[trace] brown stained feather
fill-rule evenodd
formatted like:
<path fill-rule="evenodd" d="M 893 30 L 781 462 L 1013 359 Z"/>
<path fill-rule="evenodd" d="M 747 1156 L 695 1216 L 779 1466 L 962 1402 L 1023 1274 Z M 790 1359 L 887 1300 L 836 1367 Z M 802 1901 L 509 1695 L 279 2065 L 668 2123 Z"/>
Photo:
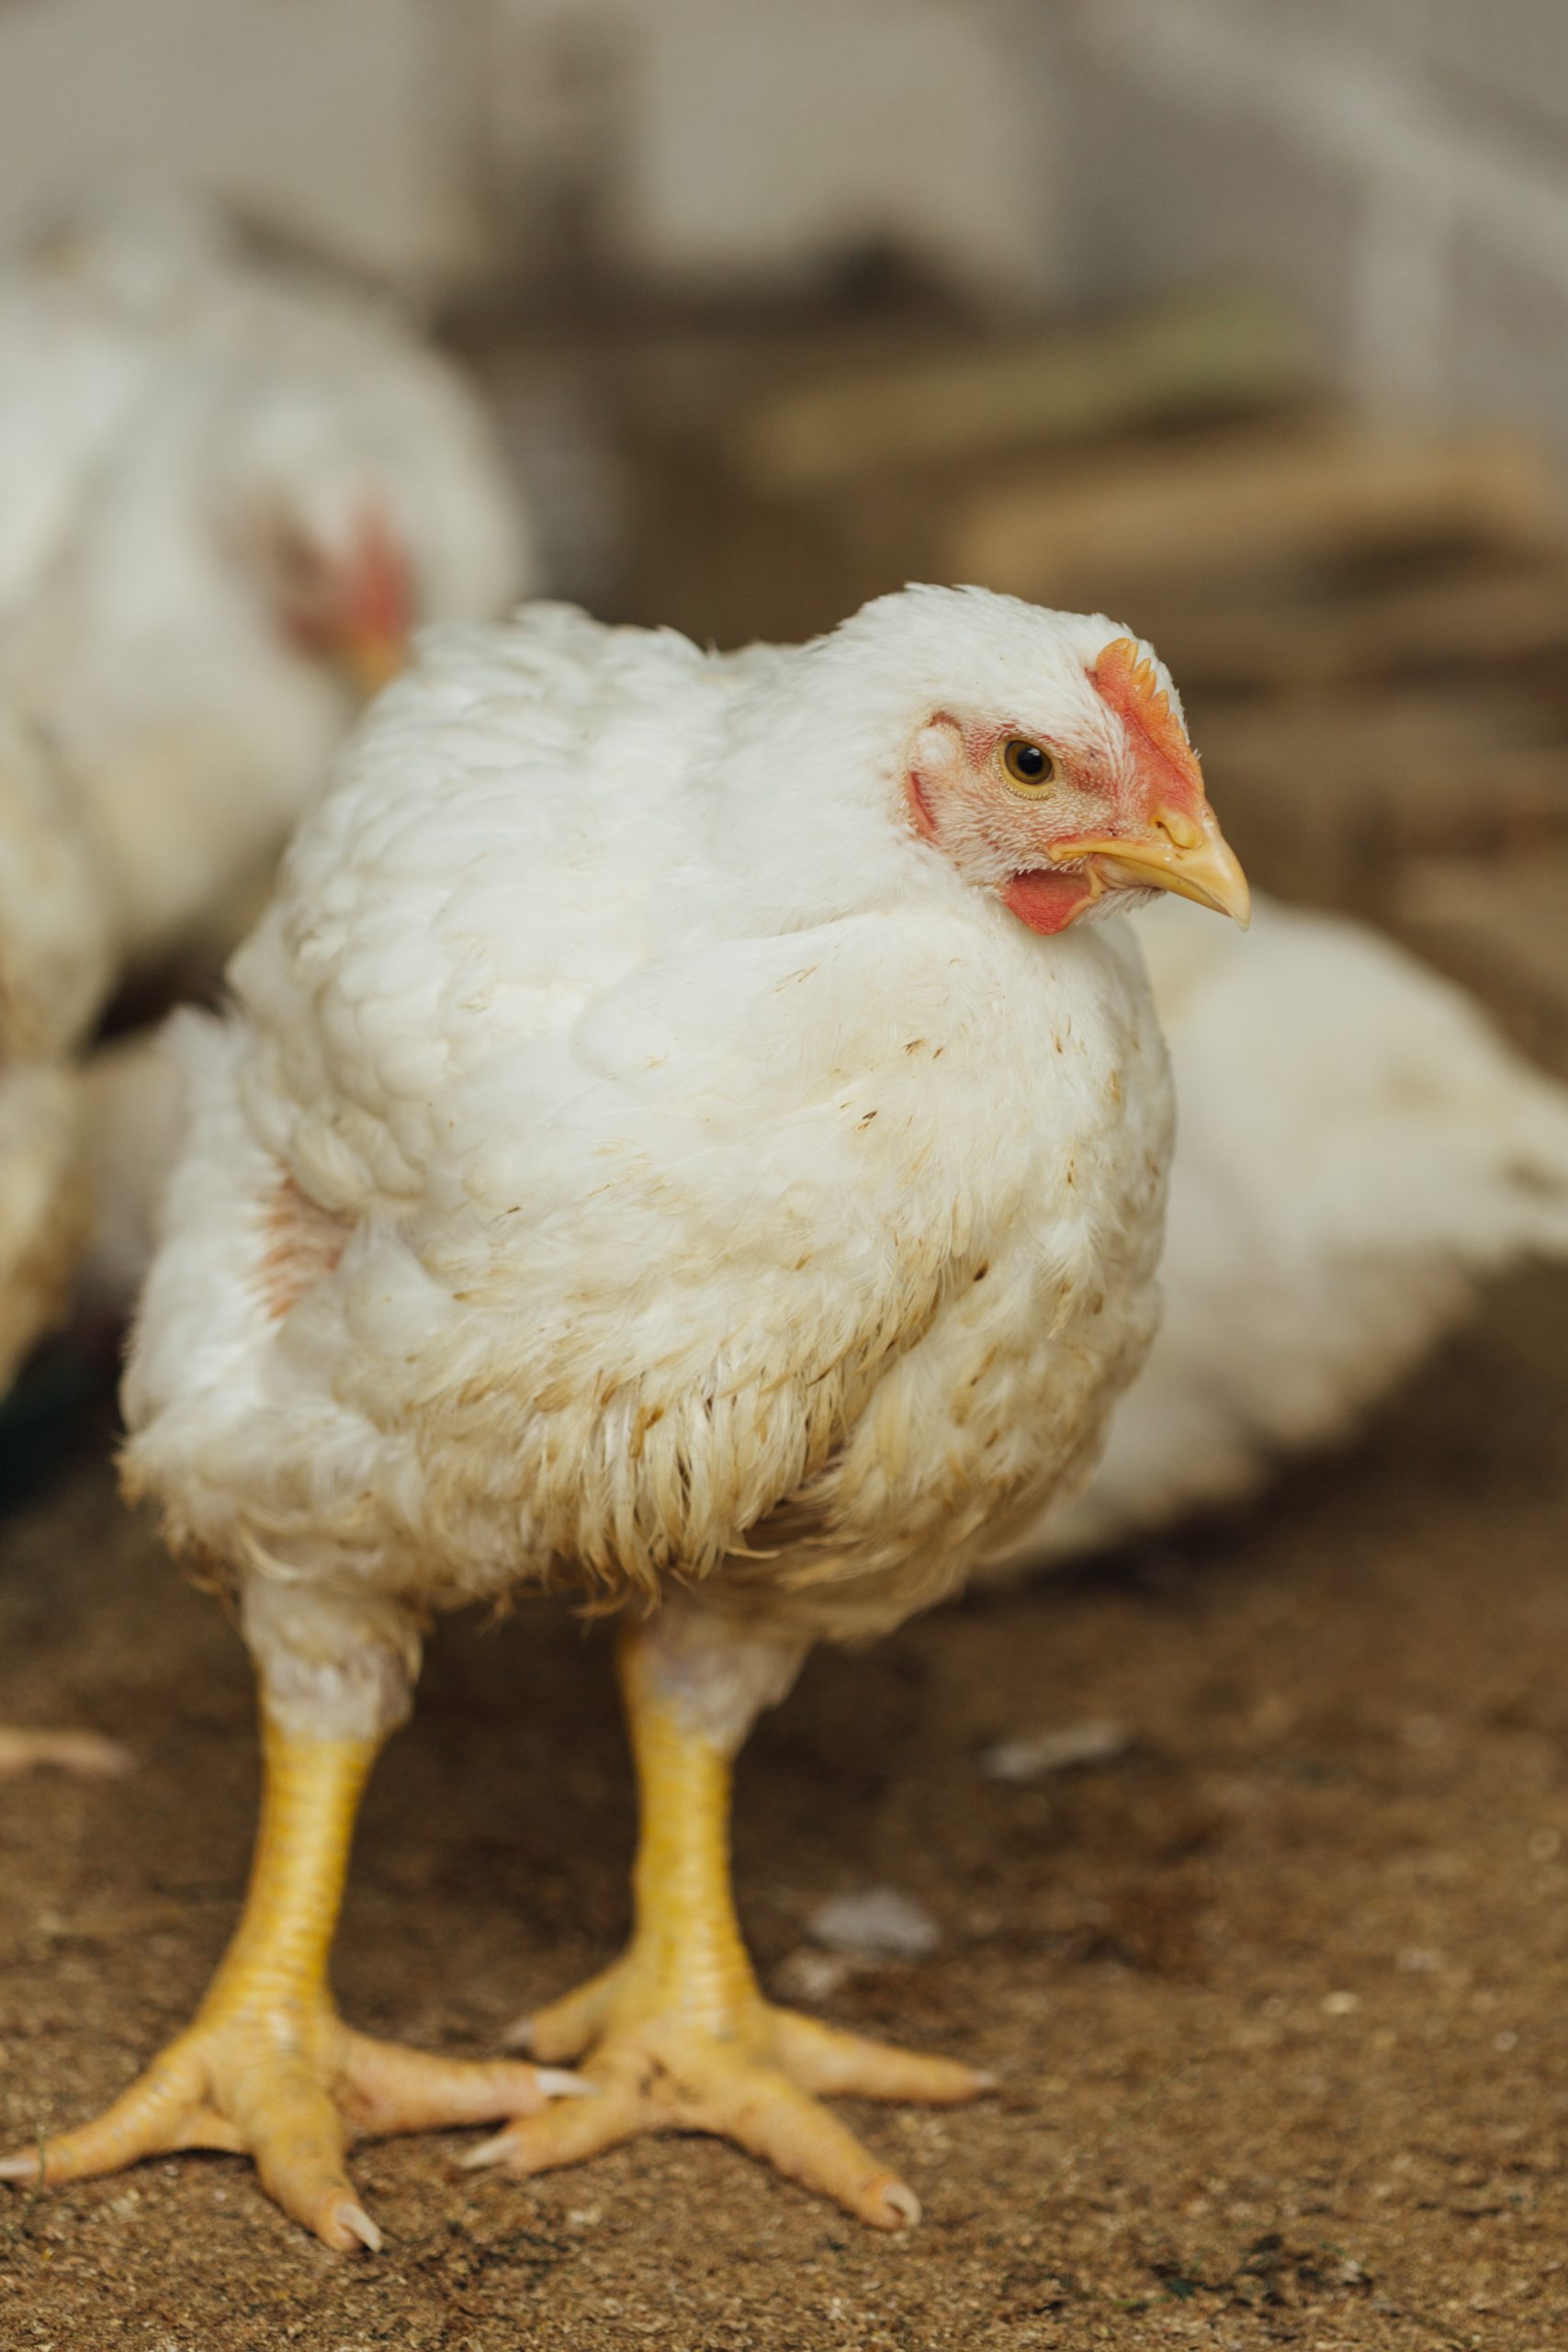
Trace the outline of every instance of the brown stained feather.
<path fill-rule="evenodd" d="M 287 1173 L 279 1181 L 265 1211 L 265 1247 L 257 1274 L 264 1304 L 274 1319 L 282 1319 L 310 1287 L 335 1269 L 349 1238 L 348 1228 L 309 1198 Z"/>

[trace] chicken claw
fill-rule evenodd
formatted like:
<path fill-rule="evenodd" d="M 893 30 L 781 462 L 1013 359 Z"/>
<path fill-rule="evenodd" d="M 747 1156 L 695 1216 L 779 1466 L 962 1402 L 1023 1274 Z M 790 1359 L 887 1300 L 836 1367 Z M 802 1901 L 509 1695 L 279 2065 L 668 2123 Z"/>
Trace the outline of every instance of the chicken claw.
<path fill-rule="evenodd" d="M 728 1835 L 732 1761 L 728 1743 L 685 1702 L 710 1633 L 676 1621 L 663 1628 L 625 1624 L 620 1647 L 621 1679 L 639 1782 L 642 1821 L 635 1878 L 636 1929 L 623 1960 L 528 2020 L 512 2037 L 534 2055 L 552 2061 L 579 2057 L 595 2099 L 515 2122 L 469 2154 L 470 2165 L 498 2164 L 524 2176 L 581 2160 L 637 2133 L 695 2130 L 725 2136 L 880 2229 L 897 2229 L 919 2219 L 916 2195 L 823 2108 L 818 2095 L 851 2094 L 877 2099 L 954 2103 L 979 2095 L 994 2078 L 947 2058 L 919 2055 L 853 2036 L 763 2000 L 733 1907 Z"/>
<path fill-rule="evenodd" d="M 515 2122 L 465 2158 L 469 2165 L 495 2164 L 523 2176 L 582 2160 L 630 2136 L 654 2131 L 704 2132 L 728 2137 L 804 2185 L 831 2197 L 863 2222 L 889 2231 L 917 2222 L 921 2210 L 914 2192 L 846 2130 L 813 2094 L 847 2094 L 879 2099 L 954 2104 L 991 2087 L 992 2078 L 951 2060 L 908 2052 L 851 2034 L 764 2001 L 748 1976 L 735 1981 L 698 2023 L 691 2013 L 689 1973 L 660 1987 L 636 1945 L 624 1962 L 529 2021 L 518 2033 L 536 2053 L 573 2057 L 592 2042 L 581 2071 L 599 2097 Z"/>
<path fill-rule="evenodd" d="M 334 2250 L 379 2249 L 381 2233 L 360 2204 L 343 2164 L 349 2139 L 446 2128 L 534 2115 L 552 2092 L 583 2088 L 573 2076 L 512 2062 L 464 2062 L 376 2041 L 347 2029 L 323 1998 L 305 2007 L 285 2001 L 244 2007 L 200 2019 L 164 2051 L 144 2075 L 101 2116 L 78 2130 L 0 2162 L 0 2179 L 61 2184 L 116 2171 L 143 2157 L 195 2147 L 249 2154 L 274 2199 Z"/>
<path fill-rule="evenodd" d="M 146 2156 L 195 2147 L 250 2154 L 275 2200 L 334 2250 L 378 2249 L 381 2234 L 355 2195 L 343 2162 L 351 2137 L 432 2130 L 535 2115 L 550 2095 L 587 2088 L 573 2076 L 513 2061 L 464 2062 L 370 2040 L 341 2023 L 327 1986 L 327 1959 L 342 1893 L 350 1834 L 377 1742 L 297 1736 L 267 1722 L 263 1818 L 242 1923 L 194 2021 L 109 2109 L 80 2129 L 0 2161 L 0 2179 L 56 2185 L 112 2172 Z"/>

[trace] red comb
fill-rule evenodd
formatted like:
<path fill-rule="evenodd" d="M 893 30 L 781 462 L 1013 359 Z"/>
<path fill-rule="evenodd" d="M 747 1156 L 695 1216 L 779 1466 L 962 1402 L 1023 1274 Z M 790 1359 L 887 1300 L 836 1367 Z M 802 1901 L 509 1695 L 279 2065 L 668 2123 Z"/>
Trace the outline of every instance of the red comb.
<path fill-rule="evenodd" d="M 1201 763 L 1165 691 L 1160 688 L 1153 665 L 1134 639 L 1123 636 L 1106 647 L 1089 672 L 1091 682 L 1106 704 L 1122 720 L 1135 743 L 1140 737 L 1185 786 L 1201 795 L 1203 789 Z"/>
<path fill-rule="evenodd" d="M 382 512 L 368 508 L 362 520 L 353 560 L 351 619 L 357 629 L 373 638 L 400 645 L 406 640 L 413 623 L 413 594 L 409 560 Z"/>

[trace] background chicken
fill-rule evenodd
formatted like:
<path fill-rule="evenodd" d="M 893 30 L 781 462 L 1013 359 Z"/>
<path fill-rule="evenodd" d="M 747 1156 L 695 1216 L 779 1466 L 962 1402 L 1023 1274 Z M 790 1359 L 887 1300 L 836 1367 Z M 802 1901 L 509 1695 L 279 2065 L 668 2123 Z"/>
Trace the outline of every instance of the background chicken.
<path fill-rule="evenodd" d="M 1341 1440 L 1473 1303 L 1479 1281 L 1529 1257 L 1568 1254 L 1568 1093 L 1510 1051 L 1466 995 L 1364 925 L 1261 900 L 1246 943 L 1166 903 L 1135 916 L 1172 1064 L 1179 1112 L 1161 1273 L 1161 1327 L 1141 1374 L 1116 1411 L 1105 1455 L 1088 1492 L 1032 1528 L 1003 1567 L 1014 1573 L 1168 1527 L 1189 1511 L 1245 1498 L 1284 1456 Z"/>
<path fill-rule="evenodd" d="M 651 2128 L 723 2132 L 883 2228 L 915 2218 L 913 2192 L 833 2120 L 815 2094 L 962 2099 L 986 2079 L 958 2062 L 889 2050 L 764 2003 L 739 1938 L 727 1874 L 729 1762 L 757 1712 L 787 1690 L 812 1639 L 872 1635 L 952 1591 L 1006 1532 L 1079 1483 L 1150 1339 L 1171 1112 L 1165 1061 L 1139 958 L 1119 924 L 1079 922 L 1161 887 L 1246 918 L 1247 888 L 1210 813 L 1168 680 L 1116 627 L 972 591 L 917 590 L 879 600 L 823 641 L 727 659 L 547 606 L 502 631 L 438 634 L 378 708 L 292 849 L 279 899 L 232 968 L 237 1017 L 186 1031 L 195 1115 L 128 1381 L 131 1482 L 162 1497 L 173 1531 L 233 1576 L 262 1686 L 268 1790 L 246 1917 L 196 2024 L 102 2120 L 4 2166 L 7 2177 L 76 2178 L 174 2145 L 248 2147 L 286 2208 L 341 2248 L 376 2236 L 341 2167 L 346 2127 L 409 2128 L 538 2106 L 528 2069 L 474 2068 L 362 2043 L 336 2021 L 324 1975 L 353 1814 L 376 1747 L 405 1713 L 425 1611 L 547 1581 L 626 1614 L 621 1668 L 645 1809 L 633 1940 L 622 1963 L 532 2021 L 536 2055 L 585 2058 L 595 2096 L 517 2120 L 474 2157 L 533 2173 Z"/>
<path fill-rule="evenodd" d="M 44 742 L 12 711 L 0 703 L 0 1398 L 29 1349 L 62 1311 L 89 1224 L 83 1095 L 71 1053 L 97 1010 L 113 968 L 107 899 L 92 836 Z M 88 1734 L 0 1729 L 0 1773 L 48 1761 L 88 1770 L 115 1770 L 123 1760 L 119 1750 Z"/>
<path fill-rule="evenodd" d="M 8 520 L 0 562 L 0 684 L 52 731 L 100 839 L 121 958 L 141 965 L 186 946 L 226 946 L 253 912 L 278 847 L 364 695 L 400 667 L 415 622 L 496 614 L 536 582 L 525 524 L 473 393 L 390 312 L 299 267 L 249 258 L 213 215 L 185 209 L 95 215 L 11 265 L 0 279 L 0 507 Z"/>

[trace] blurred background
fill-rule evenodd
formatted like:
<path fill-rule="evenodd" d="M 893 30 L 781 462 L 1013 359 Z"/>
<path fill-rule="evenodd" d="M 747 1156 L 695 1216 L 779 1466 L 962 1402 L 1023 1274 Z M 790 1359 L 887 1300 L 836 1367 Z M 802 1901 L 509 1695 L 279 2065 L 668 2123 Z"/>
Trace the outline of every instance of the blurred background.
<path fill-rule="evenodd" d="M 91 188 L 217 197 L 264 235 L 395 292 L 480 375 L 533 507 L 547 587 L 617 616 L 670 621 L 722 643 L 811 630 L 906 577 L 974 578 L 1047 601 L 1101 606 L 1155 639 L 1184 687 L 1227 820 L 1265 886 L 1371 910 L 1485 990 L 1541 1051 L 1565 1051 L 1568 871 L 1560 844 L 1568 807 L 1568 556 L 1558 469 L 1568 450 L 1568 17 L 1553 0 L 12 0 L 0 10 L 0 239 L 44 227 Z"/>

